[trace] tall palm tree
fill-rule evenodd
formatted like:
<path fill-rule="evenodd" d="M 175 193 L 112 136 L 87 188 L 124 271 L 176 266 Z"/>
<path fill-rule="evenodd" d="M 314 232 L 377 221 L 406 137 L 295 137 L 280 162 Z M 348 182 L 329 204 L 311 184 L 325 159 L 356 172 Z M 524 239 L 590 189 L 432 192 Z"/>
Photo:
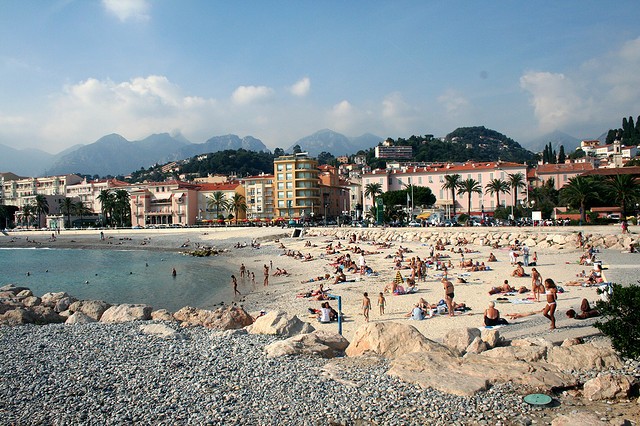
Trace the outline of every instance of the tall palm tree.
<path fill-rule="evenodd" d="M 505 194 L 510 192 L 510 187 L 509 183 L 503 180 L 499 179 L 492 179 L 485 187 L 485 193 L 494 194 L 496 195 L 496 206 L 499 207 L 500 205 L 500 193 L 505 193 Z"/>
<path fill-rule="evenodd" d="M 26 222 L 27 229 L 29 229 L 30 218 L 31 219 L 33 215 L 33 206 L 28 204 L 25 204 L 22 209 L 22 213 L 23 221 Z"/>
<path fill-rule="evenodd" d="M 445 182 L 442 186 L 442 189 L 448 190 L 452 191 L 451 192 L 453 203 L 453 216 L 456 216 L 456 193 L 459 187 L 462 180 L 461 175 L 457 174 L 451 175 L 445 175 Z"/>
<path fill-rule="evenodd" d="M 130 216 L 131 211 L 130 200 L 130 195 L 128 191 L 124 189 L 117 189 L 114 194 L 114 209 L 117 213 L 121 227 L 123 227 L 127 221 Z"/>
<path fill-rule="evenodd" d="M 235 193 L 229 202 L 229 209 L 233 210 L 234 212 L 235 223 L 237 226 L 238 214 L 239 211 L 246 212 L 247 208 L 245 198 L 242 194 Z"/>
<path fill-rule="evenodd" d="M 82 202 L 83 201 L 79 201 L 75 203 L 74 204 L 74 212 L 79 215 L 80 219 L 80 226 L 82 229 L 83 223 L 83 216 L 91 213 L 91 210 L 85 206 Z"/>
<path fill-rule="evenodd" d="M 379 183 L 370 183 L 366 185 L 365 186 L 365 190 L 364 194 L 365 198 L 370 197 L 371 197 L 372 201 L 372 205 L 375 206 L 375 200 L 377 196 L 382 194 L 382 185 Z"/>
<path fill-rule="evenodd" d="M 568 182 L 560 191 L 560 200 L 564 202 L 568 205 L 579 206 L 580 212 L 580 218 L 581 222 L 586 222 L 586 209 L 591 201 L 599 197 L 599 183 L 593 179 L 581 176 L 575 176 L 577 177 L 570 178 Z"/>
<path fill-rule="evenodd" d="M 49 213 L 49 208 L 48 201 L 44 195 L 40 194 L 35 196 L 34 203 L 34 212 L 36 213 L 38 226 L 39 228 L 41 225 L 41 215 L 43 214 L 45 215 Z"/>
<path fill-rule="evenodd" d="M 627 208 L 640 200 L 640 183 L 633 175 L 627 174 L 622 175 L 614 175 L 607 177 L 604 183 L 605 187 L 610 193 L 612 197 L 620 206 L 623 219 L 626 219 Z"/>
<path fill-rule="evenodd" d="M 74 201 L 70 198 L 69 197 L 65 197 L 62 201 L 61 208 L 62 212 L 66 214 L 67 218 L 66 227 L 71 227 L 71 214 L 75 209 L 75 205 Z"/>
<path fill-rule="evenodd" d="M 225 198 L 225 194 L 221 191 L 216 191 L 209 197 L 207 197 L 207 209 L 215 208 L 215 218 L 218 219 L 220 210 L 227 210 L 228 208 L 229 201 Z"/>
<path fill-rule="evenodd" d="M 112 191 L 108 189 L 104 189 L 106 190 L 101 190 L 97 198 L 97 199 L 101 204 L 101 210 L 103 218 L 104 224 L 107 225 L 110 223 L 110 217 L 113 211 L 115 204 L 115 197 Z"/>
<path fill-rule="evenodd" d="M 518 197 L 518 190 L 526 187 L 526 179 L 523 173 L 519 172 L 514 174 L 508 174 L 509 178 L 508 180 L 510 188 L 513 189 L 513 206 L 515 207 Z"/>
<path fill-rule="evenodd" d="M 474 179 L 470 178 L 460 182 L 457 193 L 459 195 L 468 194 L 468 215 L 470 216 L 471 211 L 471 207 L 472 195 L 474 193 L 482 194 L 482 188 L 480 184 Z"/>

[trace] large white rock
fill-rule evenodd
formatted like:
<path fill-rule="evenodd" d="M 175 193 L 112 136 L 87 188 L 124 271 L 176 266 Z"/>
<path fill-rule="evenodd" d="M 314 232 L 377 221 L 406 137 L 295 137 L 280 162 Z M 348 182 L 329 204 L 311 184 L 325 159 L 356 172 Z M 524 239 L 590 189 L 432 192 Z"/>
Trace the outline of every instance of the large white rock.
<path fill-rule="evenodd" d="M 210 328 L 221 330 L 226 330 L 242 328 L 253 323 L 253 319 L 243 308 L 234 306 L 221 307 L 213 311 L 190 307 L 185 307 L 181 309 L 173 315 L 175 319 L 182 322 L 181 326 L 204 326 Z"/>
<path fill-rule="evenodd" d="M 145 334 L 156 335 L 164 338 L 175 337 L 178 335 L 178 332 L 174 329 L 164 324 L 144 324 L 140 326 L 140 331 Z"/>
<path fill-rule="evenodd" d="M 77 301 L 73 303 L 69 306 L 69 310 L 73 312 L 80 312 L 96 320 L 100 320 L 103 314 L 107 309 L 112 306 L 108 303 L 103 301 L 97 300 L 83 300 L 81 301 Z"/>
<path fill-rule="evenodd" d="M 547 352 L 547 362 L 568 370 L 583 370 L 592 369 L 619 368 L 623 365 L 620 358 L 612 348 L 606 347 L 597 347 L 591 344 L 581 344 L 577 345 L 560 347 L 552 347 Z"/>
<path fill-rule="evenodd" d="M 556 426 L 609 426 L 609 423 L 602 421 L 599 416 L 594 413 L 590 412 L 582 411 L 575 411 L 568 414 L 564 414 L 560 415 L 553 419 L 551 425 Z"/>
<path fill-rule="evenodd" d="M 246 328 L 250 334 L 256 334 L 277 335 L 289 337 L 299 334 L 312 333 L 315 329 L 311 324 L 301 321 L 297 316 L 289 314 L 280 310 L 271 311 L 264 315 L 257 318 L 253 324 Z"/>
<path fill-rule="evenodd" d="M 351 357 L 366 354 L 377 354 L 389 358 L 396 357 L 407 353 L 437 351 L 452 354 L 451 350 L 445 346 L 427 338 L 411 325 L 392 322 L 387 323 L 369 323 L 362 326 L 357 330 L 352 341 L 346 349 L 346 354 Z"/>
<path fill-rule="evenodd" d="M 486 329 L 482 330 L 481 334 L 481 338 L 487 345 L 489 349 L 497 346 L 502 343 L 502 337 L 501 337 L 498 329 L 493 328 L 491 329 Z"/>
<path fill-rule="evenodd" d="M 275 342 L 265 347 L 265 352 L 269 358 L 291 355 L 308 355 L 319 356 L 325 358 L 334 358 L 335 352 L 329 345 L 322 341 L 321 337 L 316 332 L 296 335 L 284 340 Z"/>
<path fill-rule="evenodd" d="M 128 322 L 142 320 L 149 320 L 152 311 L 152 307 L 148 305 L 136 304 L 122 304 L 120 305 L 112 306 L 106 310 L 100 318 L 100 322 L 109 323 Z"/>
<path fill-rule="evenodd" d="M 543 359 L 547 353 L 548 348 L 540 346 L 506 346 L 502 347 L 497 347 L 483 352 L 483 356 L 500 360 L 507 360 L 512 361 L 517 360 L 531 362 L 539 361 Z"/>
<path fill-rule="evenodd" d="M 451 330 L 447 332 L 443 339 L 443 343 L 450 348 L 457 350 L 460 353 L 464 353 L 467 347 L 477 338 L 481 338 L 481 331 L 477 328 L 457 328 Z"/>
<path fill-rule="evenodd" d="M 76 312 L 72 314 L 66 319 L 65 324 L 85 324 L 95 322 L 97 322 L 97 320 L 81 312 Z"/>
<path fill-rule="evenodd" d="M 47 306 L 51 307 L 55 307 L 57 302 L 62 299 L 70 297 L 67 293 L 63 292 L 48 292 L 50 293 L 45 293 L 41 298 L 41 304 Z"/>
<path fill-rule="evenodd" d="M 586 382 L 584 385 L 583 395 L 590 400 L 607 400 L 627 398 L 629 395 L 633 383 L 633 379 L 631 376 L 621 375 L 615 376 L 611 374 L 603 374 Z"/>

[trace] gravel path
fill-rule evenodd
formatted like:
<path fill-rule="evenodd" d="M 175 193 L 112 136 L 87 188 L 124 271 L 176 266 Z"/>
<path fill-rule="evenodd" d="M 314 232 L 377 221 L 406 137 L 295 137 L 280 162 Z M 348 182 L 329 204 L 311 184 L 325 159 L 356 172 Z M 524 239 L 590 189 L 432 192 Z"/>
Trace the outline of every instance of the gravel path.
<path fill-rule="evenodd" d="M 327 360 L 303 357 L 267 359 L 261 349 L 275 338 L 237 333 L 223 333 L 201 328 L 179 330 L 178 337 L 164 338 L 143 334 L 136 323 L 110 325 L 101 324 L 0 327 L 0 417 L 3 424 L 33 425 L 38 424 L 70 425 L 85 424 L 240 424 L 265 425 L 288 424 L 353 424 L 361 421 L 365 424 L 403 425 L 412 424 L 531 424 L 527 416 L 537 410 L 523 403 L 521 397 L 508 385 L 498 386 L 473 398 L 456 397 L 402 383 L 386 375 L 387 365 L 384 361 L 340 359 L 331 363 L 330 373 L 322 372 Z"/>

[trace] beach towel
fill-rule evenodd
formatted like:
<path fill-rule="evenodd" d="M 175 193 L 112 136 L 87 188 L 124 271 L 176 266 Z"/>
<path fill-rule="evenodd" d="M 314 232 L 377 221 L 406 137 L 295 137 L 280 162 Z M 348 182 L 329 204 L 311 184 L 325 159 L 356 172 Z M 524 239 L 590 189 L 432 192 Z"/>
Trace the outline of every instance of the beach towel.
<path fill-rule="evenodd" d="M 509 301 L 513 304 L 530 304 L 535 303 L 531 300 L 527 299 L 512 299 Z"/>

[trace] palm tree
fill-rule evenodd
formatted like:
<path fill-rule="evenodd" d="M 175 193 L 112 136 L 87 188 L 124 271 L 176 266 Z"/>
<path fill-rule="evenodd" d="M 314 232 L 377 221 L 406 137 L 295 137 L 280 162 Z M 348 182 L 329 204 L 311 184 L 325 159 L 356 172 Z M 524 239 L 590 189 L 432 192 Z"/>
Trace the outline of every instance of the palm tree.
<path fill-rule="evenodd" d="M 115 197 L 112 191 L 108 189 L 104 189 L 106 190 L 101 190 L 99 195 L 98 195 L 97 199 L 101 204 L 101 210 L 103 218 L 104 224 L 107 225 L 110 223 L 110 216 L 114 208 L 115 202 Z"/>
<path fill-rule="evenodd" d="M 580 222 L 586 222 L 586 207 L 590 201 L 599 197 L 598 190 L 598 182 L 590 178 L 581 176 L 575 176 L 577 177 L 570 178 L 568 182 L 560 191 L 560 199 L 568 205 L 579 206 L 580 212 Z"/>
<path fill-rule="evenodd" d="M 482 194 L 482 188 L 480 184 L 474 179 L 470 178 L 460 182 L 457 193 L 458 195 L 462 195 L 466 193 L 468 194 L 468 215 L 470 216 L 471 211 L 471 207 L 472 195 L 474 193 Z"/>
<path fill-rule="evenodd" d="M 33 215 L 33 206 L 29 205 L 30 204 L 25 204 L 22 209 L 22 215 L 23 219 L 26 223 L 27 229 L 29 229 L 30 218 L 31 219 Z"/>
<path fill-rule="evenodd" d="M 120 189 L 115 191 L 114 198 L 114 209 L 117 213 L 120 221 L 120 226 L 123 227 L 126 221 L 129 217 L 131 212 L 130 199 L 130 195 L 128 191 L 124 189 Z"/>
<path fill-rule="evenodd" d="M 242 194 L 235 193 L 229 202 L 229 209 L 232 209 L 234 211 L 235 223 L 237 226 L 238 213 L 239 211 L 246 212 L 247 208 L 245 198 Z"/>
<path fill-rule="evenodd" d="M 485 187 L 485 193 L 494 194 L 496 195 L 496 206 L 499 207 L 500 205 L 500 193 L 505 193 L 505 194 L 510 192 L 510 187 L 509 183 L 503 180 L 499 179 L 492 179 Z"/>
<path fill-rule="evenodd" d="M 66 197 L 62 200 L 61 211 L 67 215 L 67 220 L 66 227 L 71 227 L 71 214 L 75 209 L 75 205 L 74 201 L 70 198 Z"/>
<path fill-rule="evenodd" d="M 626 219 L 626 215 L 628 206 L 632 205 L 640 199 L 640 186 L 638 180 L 633 175 L 627 174 L 622 175 L 614 175 L 607 177 L 604 184 L 606 188 L 610 193 L 612 197 L 620 206 L 623 219 Z"/>
<path fill-rule="evenodd" d="M 456 217 L 456 197 L 455 199 L 456 192 L 460 186 L 462 177 L 458 174 L 451 175 L 445 175 L 445 182 L 442 186 L 442 189 L 449 190 L 451 191 L 453 203 L 453 216 Z"/>
<path fill-rule="evenodd" d="M 82 229 L 83 223 L 83 216 L 91 213 L 91 210 L 85 206 L 82 202 L 83 201 L 79 201 L 75 203 L 74 204 L 74 209 L 75 213 L 79 215 L 80 219 L 80 226 Z"/>
<path fill-rule="evenodd" d="M 377 196 L 382 194 L 382 185 L 379 183 L 370 183 L 366 185 L 365 186 L 365 190 L 364 194 L 365 198 L 370 197 L 371 197 L 372 201 L 372 205 L 375 206 L 375 200 Z"/>
<path fill-rule="evenodd" d="M 207 209 L 215 208 L 215 218 L 218 219 L 220 210 L 227 210 L 228 208 L 229 201 L 225 199 L 225 194 L 221 191 L 216 191 L 209 197 L 207 197 Z"/>
<path fill-rule="evenodd" d="M 38 227 L 42 226 L 41 225 L 41 214 L 45 214 L 45 215 L 49 213 L 49 208 L 48 201 L 43 194 L 36 195 L 34 200 L 35 204 L 34 207 L 34 211 L 37 215 L 38 221 Z"/>
<path fill-rule="evenodd" d="M 520 172 L 513 174 L 508 174 L 509 178 L 508 181 L 509 185 L 513 190 L 513 206 L 515 207 L 518 197 L 518 190 L 526 187 L 526 181 L 524 174 Z"/>

